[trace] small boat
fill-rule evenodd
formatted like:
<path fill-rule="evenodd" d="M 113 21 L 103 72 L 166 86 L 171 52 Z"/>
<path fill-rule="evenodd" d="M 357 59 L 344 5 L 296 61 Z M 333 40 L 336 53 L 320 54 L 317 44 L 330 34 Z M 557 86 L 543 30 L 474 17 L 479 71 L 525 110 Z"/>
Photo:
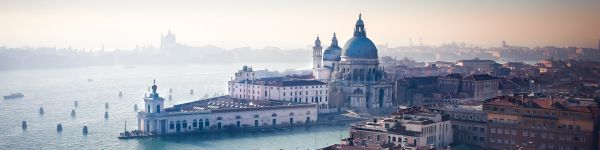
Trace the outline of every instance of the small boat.
<path fill-rule="evenodd" d="M 11 94 L 3 96 L 3 99 L 13 99 L 25 97 L 24 96 L 22 93 L 11 93 Z"/>
<path fill-rule="evenodd" d="M 94 80 L 90 78 L 87 79 L 88 82 L 92 82 Z"/>

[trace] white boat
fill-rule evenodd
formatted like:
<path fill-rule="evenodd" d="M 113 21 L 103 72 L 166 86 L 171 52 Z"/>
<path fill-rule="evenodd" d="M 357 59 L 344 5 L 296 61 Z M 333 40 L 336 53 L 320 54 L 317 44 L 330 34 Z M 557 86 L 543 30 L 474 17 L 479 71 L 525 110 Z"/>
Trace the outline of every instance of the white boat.
<path fill-rule="evenodd" d="M 25 97 L 24 96 L 22 93 L 10 93 L 12 94 L 3 96 L 3 99 L 13 99 Z"/>

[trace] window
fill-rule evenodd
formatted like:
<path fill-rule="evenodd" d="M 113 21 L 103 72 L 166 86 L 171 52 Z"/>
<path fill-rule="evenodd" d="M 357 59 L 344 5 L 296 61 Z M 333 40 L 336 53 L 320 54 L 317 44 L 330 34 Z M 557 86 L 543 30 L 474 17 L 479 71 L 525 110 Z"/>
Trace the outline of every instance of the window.
<path fill-rule="evenodd" d="M 170 121 L 169 129 L 170 127 L 170 129 L 174 129 L 174 122 L 172 121 Z"/>
<path fill-rule="evenodd" d="M 194 119 L 193 122 L 193 127 L 197 127 L 198 126 L 197 122 L 198 123 L 196 119 Z"/>

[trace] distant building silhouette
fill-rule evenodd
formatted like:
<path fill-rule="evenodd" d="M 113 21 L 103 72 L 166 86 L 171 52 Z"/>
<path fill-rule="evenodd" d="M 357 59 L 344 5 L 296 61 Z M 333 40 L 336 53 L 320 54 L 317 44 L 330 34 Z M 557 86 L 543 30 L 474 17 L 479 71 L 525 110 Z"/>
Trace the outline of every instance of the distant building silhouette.
<path fill-rule="evenodd" d="M 166 35 L 161 34 L 161 44 L 160 48 L 163 49 L 167 49 L 173 47 L 173 46 L 178 44 L 176 42 L 176 38 L 175 34 L 172 33 L 170 29 Z"/>

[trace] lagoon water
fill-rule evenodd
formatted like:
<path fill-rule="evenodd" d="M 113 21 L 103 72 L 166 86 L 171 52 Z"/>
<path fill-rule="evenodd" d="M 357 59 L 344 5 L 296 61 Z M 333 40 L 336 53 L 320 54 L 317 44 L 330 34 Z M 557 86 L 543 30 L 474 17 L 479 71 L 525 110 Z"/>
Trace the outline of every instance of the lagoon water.
<path fill-rule="evenodd" d="M 131 67 L 115 66 L 105 66 L 53 69 L 33 69 L 0 71 L 0 94 L 4 95 L 14 92 L 21 92 L 25 94 L 25 98 L 0 100 L 0 149 L 204 149 L 208 150 L 219 149 L 227 150 L 266 149 L 310 149 L 319 148 L 332 144 L 339 143 L 341 137 L 348 137 L 347 126 L 326 126 L 300 127 L 286 130 L 264 133 L 213 133 L 124 140 L 117 139 L 118 134 L 124 130 L 126 121 L 128 130 L 135 129 L 137 123 L 135 113 L 133 109 L 135 103 L 142 109 L 142 98 L 155 77 L 158 87 L 158 91 L 164 98 L 169 96 L 169 88 L 173 88 L 173 100 L 166 100 L 165 105 L 169 106 L 202 98 L 209 95 L 226 93 L 226 82 L 237 70 L 241 68 L 242 64 L 191 64 L 187 65 L 148 65 Z M 263 64 L 253 64 L 254 70 L 267 68 L 280 71 L 291 68 L 309 68 L 310 64 L 298 63 L 265 63 Z M 90 128 L 87 135 L 82 135 L 82 129 L 85 124 Z M 23 120 L 27 121 L 28 128 L 24 131 L 20 125 Z M 60 122 L 64 130 L 58 134 L 56 127 Z M 42 116 L 38 113 L 40 106 L 46 111 Z M 71 117 L 71 110 L 76 110 L 76 117 Z M 109 114 L 109 119 L 103 118 L 106 110 Z M 190 89 L 194 89 L 194 94 L 190 96 Z M 74 107 L 74 101 L 78 101 L 78 107 Z M 109 103 L 110 108 L 105 108 L 105 103 Z M 122 98 L 118 96 L 120 90 L 123 94 Z"/>

